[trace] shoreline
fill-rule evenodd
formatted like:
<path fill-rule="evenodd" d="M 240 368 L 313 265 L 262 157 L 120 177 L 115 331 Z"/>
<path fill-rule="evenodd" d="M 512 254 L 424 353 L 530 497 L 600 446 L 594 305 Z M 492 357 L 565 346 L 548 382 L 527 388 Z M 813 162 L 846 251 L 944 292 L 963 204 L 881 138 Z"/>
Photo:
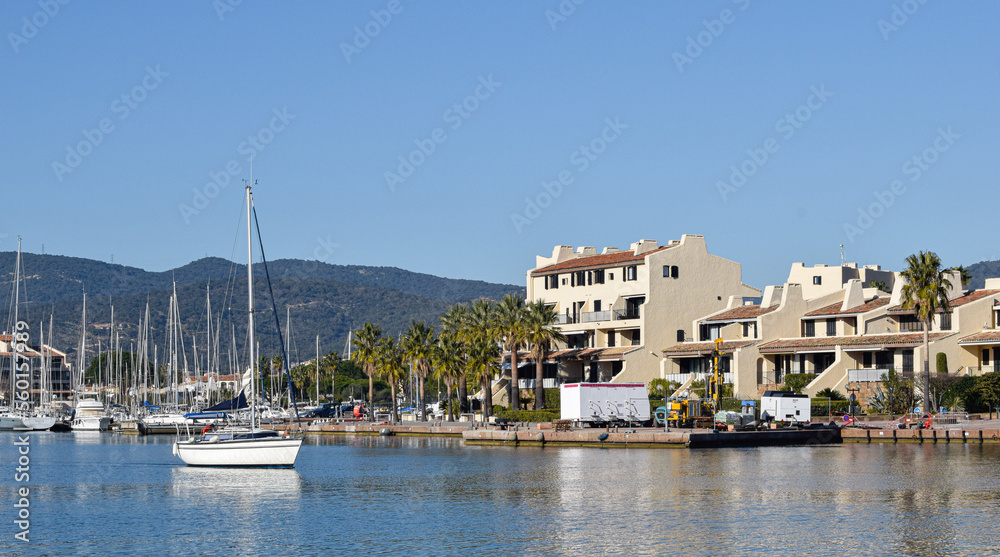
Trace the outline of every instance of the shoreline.
<path fill-rule="evenodd" d="M 862 444 L 883 443 L 973 444 L 1000 443 L 1000 426 L 984 420 L 977 424 L 985 427 L 970 427 L 966 424 L 935 427 L 931 429 L 916 429 L 813 427 L 798 429 L 789 428 L 760 431 L 714 432 L 708 429 L 620 428 L 578 428 L 557 432 L 549 424 L 473 425 L 468 423 L 418 422 L 411 424 L 363 423 L 316 423 L 304 426 L 303 433 L 307 435 L 415 436 L 422 437 L 461 438 L 467 444 L 475 446 L 562 446 L 566 447 L 687 449 L 858 443 Z M 271 424 L 264 427 L 284 431 L 295 431 L 295 424 Z"/>

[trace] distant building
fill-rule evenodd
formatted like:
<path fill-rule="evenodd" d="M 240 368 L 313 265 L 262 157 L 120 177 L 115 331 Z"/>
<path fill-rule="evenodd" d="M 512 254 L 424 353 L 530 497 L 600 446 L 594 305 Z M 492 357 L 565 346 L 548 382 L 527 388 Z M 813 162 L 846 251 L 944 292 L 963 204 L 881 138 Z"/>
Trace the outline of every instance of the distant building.
<path fill-rule="evenodd" d="M 542 300 L 554 306 L 559 315 L 558 327 L 568 339 L 550 358 L 545 367 L 547 387 L 562 382 L 588 381 L 647 382 L 662 375 L 660 353 L 661 347 L 695 338 L 696 332 L 691 325 L 698 317 L 723 309 L 730 298 L 757 298 L 760 291 L 741 282 L 741 264 L 708 253 L 704 236 L 685 235 L 662 246 L 652 240 L 640 240 L 625 250 L 605 247 L 599 254 L 594 247 L 555 246 L 551 257 L 537 256 L 535 267 L 527 272 L 527 300 Z M 521 379 L 521 388 L 531 387 L 534 379 Z M 528 358 L 522 358 L 521 365 L 533 365 Z"/>
<path fill-rule="evenodd" d="M 51 383 L 51 395 L 54 400 L 66 400 L 72 397 L 72 367 L 66 360 L 66 353 L 46 345 L 32 345 L 26 347 L 25 353 L 31 368 L 32 381 L 30 390 L 34 400 L 38 401 L 38 397 L 42 384 L 42 376 L 47 366 Z M 6 387 L 4 395 L 5 402 L 9 397 L 11 372 L 14 344 L 12 334 L 0 334 L 0 378 L 0 382 Z M 45 358 L 44 367 L 42 357 L 44 353 Z"/>

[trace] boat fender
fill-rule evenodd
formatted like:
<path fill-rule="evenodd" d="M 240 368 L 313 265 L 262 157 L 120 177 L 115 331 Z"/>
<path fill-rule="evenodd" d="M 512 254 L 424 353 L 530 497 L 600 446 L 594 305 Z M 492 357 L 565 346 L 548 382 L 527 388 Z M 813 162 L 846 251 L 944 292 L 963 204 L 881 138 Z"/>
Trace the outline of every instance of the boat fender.
<path fill-rule="evenodd" d="M 379 434 L 382 436 L 389 436 L 393 435 L 393 433 L 391 429 L 387 427 L 384 427 L 379 430 Z"/>
<path fill-rule="evenodd" d="M 606 431 L 605 433 L 601 433 L 598 437 L 598 440 L 603 441 L 608 440 L 606 439 L 610 436 L 609 435 Z"/>

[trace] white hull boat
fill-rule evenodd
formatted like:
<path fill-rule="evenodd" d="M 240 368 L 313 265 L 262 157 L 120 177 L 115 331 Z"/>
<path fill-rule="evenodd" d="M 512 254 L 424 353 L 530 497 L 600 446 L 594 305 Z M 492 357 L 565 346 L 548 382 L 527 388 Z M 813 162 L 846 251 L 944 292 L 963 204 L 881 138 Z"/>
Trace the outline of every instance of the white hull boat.
<path fill-rule="evenodd" d="M 31 416 L 29 415 L 21 416 L 10 414 L 0 415 L 0 430 L 15 431 L 41 431 L 50 429 L 56 422 L 56 417 L 40 416 Z"/>
<path fill-rule="evenodd" d="M 106 415 L 104 405 L 95 393 L 86 392 L 77 394 L 77 400 L 72 420 L 70 426 L 72 430 L 95 431 L 104 431 L 108 429 L 112 421 L 111 417 Z"/>
<path fill-rule="evenodd" d="M 279 432 L 267 430 L 232 432 L 222 431 L 204 434 L 201 439 L 192 438 L 186 441 L 175 441 L 172 452 L 189 466 L 235 467 L 265 467 L 288 468 L 293 467 L 303 440 L 280 435 Z"/>
<path fill-rule="evenodd" d="M 71 429 L 75 431 L 104 431 L 108 430 L 112 420 L 110 417 L 104 416 L 80 416 L 80 417 L 73 419 L 70 425 Z"/>

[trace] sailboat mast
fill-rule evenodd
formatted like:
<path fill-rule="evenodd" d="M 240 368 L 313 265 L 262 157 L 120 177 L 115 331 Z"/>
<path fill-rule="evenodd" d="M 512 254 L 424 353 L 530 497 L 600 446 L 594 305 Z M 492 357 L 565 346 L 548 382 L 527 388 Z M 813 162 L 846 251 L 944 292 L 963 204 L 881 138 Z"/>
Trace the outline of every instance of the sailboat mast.
<path fill-rule="evenodd" d="M 319 393 L 320 388 L 319 384 L 320 370 L 320 365 L 319 342 L 319 335 L 317 335 L 316 340 L 316 400 L 316 404 L 319 405 L 320 396 Z"/>
<path fill-rule="evenodd" d="M 257 425 L 256 406 L 256 394 L 257 384 L 255 378 L 256 359 L 254 333 L 254 312 L 253 289 L 252 254 L 251 217 L 252 204 L 251 185 L 249 182 L 246 187 L 247 225 L 247 244 L 248 310 L 249 318 L 248 322 L 249 332 L 250 362 L 250 379 L 253 386 L 252 390 L 253 394 L 251 402 L 251 430 L 256 429 Z"/>
<path fill-rule="evenodd" d="M 14 315 L 12 331 L 17 331 L 18 320 L 19 284 L 19 280 L 21 256 L 21 238 L 18 236 L 18 248 L 17 257 L 15 262 L 14 287 L 15 292 L 13 306 L 14 304 Z M 15 387 L 16 383 L 15 370 L 19 369 L 17 362 L 16 340 L 11 346 L 10 391 L 11 408 L 14 408 L 13 401 L 17 400 Z M 16 339 L 17 335 L 12 335 L 12 340 Z"/>

